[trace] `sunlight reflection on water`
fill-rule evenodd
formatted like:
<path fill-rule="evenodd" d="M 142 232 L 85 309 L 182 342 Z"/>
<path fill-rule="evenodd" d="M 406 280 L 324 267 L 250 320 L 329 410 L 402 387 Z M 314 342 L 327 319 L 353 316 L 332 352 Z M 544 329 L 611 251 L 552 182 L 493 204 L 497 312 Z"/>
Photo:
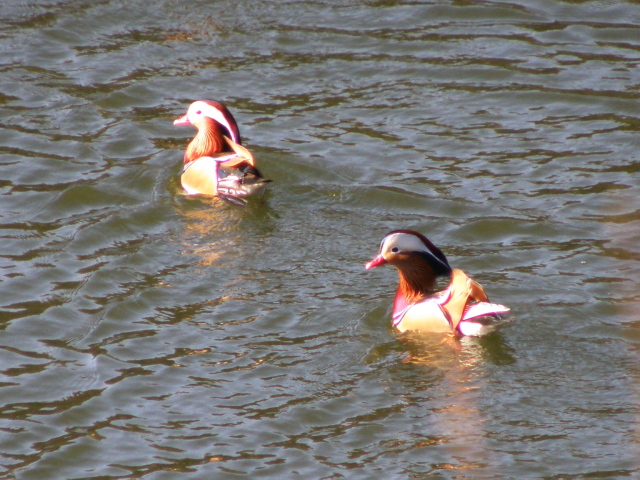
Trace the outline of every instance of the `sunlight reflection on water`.
<path fill-rule="evenodd" d="M 1 462 L 9 478 L 149 478 L 254 476 L 324 478 L 426 477 L 503 478 L 582 476 L 626 478 L 637 475 L 637 368 L 638 186 L 638 7 L 632 3 L 529 1 L 510 3 L 331 2 L 325 3 L 165 1 L 150 4 L 123 2 L 23 2 L 2 7 L 2 104 L 0 306 L 2 378 Z M 452 262 L 485 285 L 492 299 L 511 306 L 514 319 L 494 334 L 481 338 L 397 336 L 388 325 L 396 272 L 364 272 L 362 267 L 384 234 L 399 227 L 420 230 L 442 248 Z M 266 176 L 275 180 L 266 197 L 240 210 L 214 199 L 189 198 L 181 194 L 177 177 L 189 133 L 174 130 L 172 120 L 195 99 L 225 100 Z"/>

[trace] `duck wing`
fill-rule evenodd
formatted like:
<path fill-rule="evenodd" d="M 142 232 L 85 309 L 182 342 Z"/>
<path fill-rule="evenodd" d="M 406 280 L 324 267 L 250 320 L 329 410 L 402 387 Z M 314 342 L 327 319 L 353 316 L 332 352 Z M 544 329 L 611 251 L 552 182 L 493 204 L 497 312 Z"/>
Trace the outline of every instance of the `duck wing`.
<path fill-rule="evenodd" d="M 489 303 L 488 298 L 481 285 L 469 277 L 462 271 L 455 268 L 452 272 L 452 279 L 448 291 L 448 296 L 441 305 L 451 323 L 453 330 L 457 330 L 461 322 L 484 316 L 508 312 L 510 309 L 502 305 Z"/>
<path fill-rule="evenodd" d="M 233 168 L 238 166 L 243 163 L 247 163 L 255 168 L 256 164 L 255 159 L 250 151 L 241 145 L 237 143 L 225 136 L 224 137 L 225 141 L 235 154 L 235 157 L 228 160 L 223 163 L 223 166 L 229 168 Z"/>

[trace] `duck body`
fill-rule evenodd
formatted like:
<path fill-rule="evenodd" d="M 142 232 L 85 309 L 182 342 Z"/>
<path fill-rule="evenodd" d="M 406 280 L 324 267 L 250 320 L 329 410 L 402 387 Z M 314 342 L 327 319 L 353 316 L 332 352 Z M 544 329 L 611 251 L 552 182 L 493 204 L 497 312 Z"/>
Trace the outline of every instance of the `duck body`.
<path fill-rule="evenodd" d="M 185 150 L 183 172 L 181 176 L 181 183 L 185 191 L 190 195 L 210 195 L 219 196 L 236 204 L 244 204 L 244 197 L 263 195 L 270 180 L 264 178 L 256 166 L 255 160 L 250 151 L 242 146 L 239 129 L 233 116 L 223 103 L 209 100 L 201 100 L 191 104 L 186 114 L 174 121 L 174 125 L 193 125 L 199 130 Z"/>
<path fill-rule="evenodd" d="M 498 304 L 490 303 L 481 285 L 470 278 L 461 270 L 451 268 L 445 255 L 422 234 L 409 230 L 398 230 L 388 234 L 382 241 L 379 254 L 364 267 L 370 269 L 388 263 L 398 268 L 400 282 L 397 290 L 392 313 L 393 325 L 401 333 L 408 331 L 433 332 L 453 332 L 465 335 L 482 335 L 492 330 L 501 313 L 509 312 L 509 308 Z M 437 277 L 448 277 L 450 281 L 446 289 L 437 292 Z"/>

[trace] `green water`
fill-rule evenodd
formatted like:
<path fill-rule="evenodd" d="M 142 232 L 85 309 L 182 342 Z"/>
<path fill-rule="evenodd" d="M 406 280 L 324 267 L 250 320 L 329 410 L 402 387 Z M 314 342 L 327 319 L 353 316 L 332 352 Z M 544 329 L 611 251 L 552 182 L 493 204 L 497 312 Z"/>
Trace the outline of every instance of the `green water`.
<path fill-rule="evenodd" d="M 640 6 L 635 2 L 598 2 L 242 1 L 63 1 L 5 2 L 0 8 L 0 476 L 10 479 L 345 478 L 513 479 L 635 478 L 640 474 L 638 429 L 640 321 L 637 314 L 640 249 L 639 165 Z M 445 252 L 454 267 L 462 268 L 483 284 L 491 300 L 511 306 L 512 319 L 495 334 L 479 339 L 397 337 L 388 318 L 397 280 L 392 267 L 363 271 L 386 232 L 400 228 L 420 230 Z M 193 131 L 171 125 L 194 99 L 223 100 L 238 119 L 245 145 L 253 151 L 265 176 L 274 180 L 265 198 L 242 210 L 213 199 L 189 198 L 181 193 L 178 180 L 183 150 Z"/>

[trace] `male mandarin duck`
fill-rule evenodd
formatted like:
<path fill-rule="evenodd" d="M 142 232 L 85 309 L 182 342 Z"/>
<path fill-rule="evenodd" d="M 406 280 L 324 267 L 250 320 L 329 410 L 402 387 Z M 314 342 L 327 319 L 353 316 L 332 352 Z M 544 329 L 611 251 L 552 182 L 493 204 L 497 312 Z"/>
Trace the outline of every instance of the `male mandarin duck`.
<path fill-rule="evenodd" d="M 491 325 L 485 321 L 491 316 L 494 321 L 499 313 L 507 313 L 510 309 L 502 305 L 490 303 L 481 285 L 470 278 L 461 270 L 451 268 L 445 255 L 430 241 L 420 233 L 409 230 L 397 230 L 386 235 L 382 241 L 379 255 L 365 265 L 366 270 L 388 263 L 397 268 L 399 273 L 399 284 L 394 301 L 392 317 L 394 325 L 400 333 L 407 331 L 436 332 L 455 332 L 464 335 L 481 335 L 491 330 Z M 436 292 L 436 281 L 438 277 L 450 277 L 450 283 L 445 290 Z M 482 317 L 488 317 L 483 321 L 478 321 Z"/>
<path fill-rule="evenodd" d="M 264 179 L 257 168 L 252 154 L 242 145 L 238 126 L 233 116 L 226 106 L 219 101 L 201 100 L 191 104 L 185 115 L 175 120 L 173 125 L 193 125 L 199 130 L 187 147 L 184 157 L 184 166 L 181 178 L 181 183 L 186 192 L 191 195 L 210 195 L 219 196 L 235 204 L 242 205 L 246 203 L 241 197 L 263 194 L 270 180 Z"/>

